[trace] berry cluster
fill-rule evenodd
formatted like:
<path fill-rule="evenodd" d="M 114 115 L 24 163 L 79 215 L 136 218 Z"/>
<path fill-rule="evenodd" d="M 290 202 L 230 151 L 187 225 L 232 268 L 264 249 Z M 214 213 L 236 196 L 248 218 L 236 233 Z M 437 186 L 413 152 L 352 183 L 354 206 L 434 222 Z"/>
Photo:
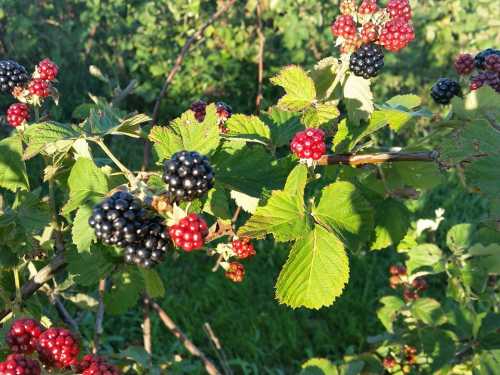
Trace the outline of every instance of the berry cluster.
<path fill-rule="evenodd" d="M 476 90 L 483 86 L 487 85 L 494 89 L 496 92 L 500 92 L 500 50 L 489 48 L 480 52 L 474 56 L 468 53 L 459 54 L 454 61 L 454 67 L 457 73 L 462 76 L 469 76 L 469 87 L 471 91 Z"/>
<path fill-rule="evenodd" d="M 376 0 L 363 0 L 359 7 L 356 6 L 356 1 L 344 0 L 340 4 L 341 13 L 331 25 L 332 34 L 337 38 L 337 45 L 340 45 L 340 49 L 342 53 L 352 53 L 361 46 L 362 42 L 379 44 L 389 51 L 395 52 L 404 48 L 415 39 L 415 33 L 411 22 L 412 16 L 412 11 L 408 0 L 390 0 L 385 8 L 379 8 Z"/>
<path fill-rule="evenodd" d="M 326 153 L 325 135 L 324 131 L 320 129 L 309 128 L 304 131 L 301 131 L 295 134 L 295 135 L 291 142 L 291 151 L 301 159 L 312 160 L 317 161 Z"/>
<path fill-rule="evenodd" d="M 232 116 L 232 108 L 227 104 L 221 101 L 215 102 L 216 108 L 217 120 L 220 132 L 224 134 L 227 133 L 227 129 L 225 125 L 226 121 Z M 199 100 L 192 103 L 190 108 L 194 113 L 195 117 L 198 122 L 203 122 L 206 116 L 206 112 L 207 102 Z"/>
<path fill-rule="evenodd" d="M 114 366 L 107 364 L 103 358 L 87 355 L 79 362 L 78 357 L 80 348 L 75 336 L 67 329 L 56 327 L 49 328 L 45 330 L 37 320 L 26 318 L 22 318 L 13 322 L 5 337 L 6 342 L 12 354 L 8 355 L 5 361 L 0 363 L 0 375 L 41 375 L 41 363 L 48 370 L 58 369 L 71 370 L 73 374 L 94 375 L 119 375 L 120 371 Z M 36 350 L 38 359 L 28 357 Z"/>
<path fill-rule="evenodd" d="M 436 103 L 446 105 L 444 104 L 449 104 L 451 100 L 454 96 L 458 96 L 461 92 L 461 88 L 458 82 L 454 80 L 447 78 L 440 78 L 432 87 L 431 92 L 431 96 Z"/>
<path fill-rule="evenodd" d="M 175 245 L 188 252 L 202 248 L 204 244 L 204 240 L 208 233 L 208 227 L 205 221 L 200 217 L 195 214 L 189 214 L 177 223 L 170 226 L 168 230 L 171 238 Z"/>
<path fill-rule="evenodd" d="M 163 179 L 168 186 L 168 190 L 173 201 L 179 202 L 184 200 L 191 201 L 202 196 L 213 187 L 214 174 L 207 157 L 201 155 L 194 151 L 181 151 L 174 154 L 171 159 L 165 161 Z"/>
<path fill-rule="evenodd" d="M 89 220 L 89 224 L 95 231 L 97 238 L 107 245 L 115 245 L 125 249 L 125 261 L 147 268 L 154 266 L 162 260 L 168 248 L 168 238 L 166 232 L 166 228 L 162 223 L 162 219 L 157 216 L 150 217 L 149 212 L 143 207 L 141 202 L 128 192 L 118 191 L 94 207 L 93 212 Z"/>
<path fill-rule="evenodd" d="M 383 367 L 389 372 L 408 374 L 412 371 L 412 367 L 416 364 L 417 360 L 417 351 L 415 347 L 407 345 L 404 345 L 402 349 L 399 347 L 394 347 L 391 351 L 383 360 Z"/>
<path fill-rule="evenodd" d="M 58 71 L 57 65 L 48 59 L 43 59 L 36 67 L 31 79 L 31 81 L 25 67 L 12 60 L 0 60 L 0 92 L 9 92 L 21 102 L 13 104 L 7 109 L 7 122 L 10 126 L 15 127 L 21 126 L 29 120 L 29 109 L 27 104 L 36 105 L 41 105 L 41 101 L 53 93 L 52 82 L 57 77 Z"/>
<path fill-rule="evenodd" d="M 408 278 L 406 269 L 404 266 L 394 265 L 389 268 L 390 277 L 389 282 L 391 288 L 395 289 L 399 286 L 403 286 L 403 295 L 404 299 L 408 302 L 416 300 L 420 298 L 419 292 L 425 291 L 428 287 L 426 280 L 422 277 L 417 277 L 411 283 Z"/>
<path fill-rule="evenodd" d="M 244 238 L 240 239 L 233 239 L 232 244 L 232 249 L 236 257 L 240 259 L 245 259 L 254 256 L 256 253 L 253 244 L 251 243 L 249 238 Z"/>
<path fill-rule="evenodd" d="M 377 76 L 380 71 L 384 65 L 384 54 L 380 46 L 372 43 L 363 45 L 357 50 L 351 54 L 349 68 L 355 75 L 363 77 L 366 79 Z"/>
<path fill-rule="evenodd" d="M 242 282 L 244 279 L 245 273 L 245 269 L 243 265 L 241 263 L 237 262 L 232 262 L 230 263 L 229 263 L 228 267 L 225 273 L 226 278 L 227 278 L 233 282 L 238 283 Z"/>

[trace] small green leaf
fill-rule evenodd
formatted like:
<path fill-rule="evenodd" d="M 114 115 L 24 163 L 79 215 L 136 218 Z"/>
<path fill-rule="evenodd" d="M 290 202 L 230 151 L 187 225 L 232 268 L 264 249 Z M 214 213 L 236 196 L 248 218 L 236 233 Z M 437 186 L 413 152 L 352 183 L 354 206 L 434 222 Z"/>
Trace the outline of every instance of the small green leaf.
<path fill-rule="evenodd" d="M 243 193 L 232 190 L 230 194 L 232 199 L 234 199 L 236 205 L 240 207 L 245 211 L 252 214 L 255 213 L 259 203 L 259 198 L 257 198 L 247 195 Z"/>
<path fill-rule="evenodd" d="M 375 221 L 376 225 L 375 230 L 375 240 L 371 247 L 372 250 L 378 250 L 397 245 L 405 236 L 410 226 L 410 221 L 409 212 L 405 205 L 392 198 L 387 198 L 375 207 Z"/>
<path fill-rule="evenodd" d="M 271 135 L 271 133 L 268 126 L 261 121 L 257 116 L 249 116 L 241 114 L 235 114 L 229 118 L 226 124 L 228 131 L 228 136 L 249 141 L 257 141 L 268 145 Z"/>
<path fill-rule="evenodd" d="M 90 252 L 85 252 L 81 253 L 74 251 L 69 252 L 66 258 L 68 265 L 68 271 L 70 274 L 75 276 L 74 279 L 77 284 L 84 286 L 90 286 L 97 285 L 98 281 L 104 277 L 112 271 L 114 264 L 106 256 L 105 250 L 102 245 L 93 245 Z"/>
<path fill-rule="evenodd" d="M 302 369 L 299 375 L 339 375 L 337 368 L 332 362 L 327 359 L 323 358 L 312 358 L 301 365 Z"/>
<path fill-rule="evenodd" d="M 411 311 L 414 316 L 419 320 L 428 325 L 433 326 L 438 326 L 443 324 L 447 322 L 447 318 L 439 302 L 431 298 L 420 298 L 412 303 L 411 307 Z"/>
<path fill-rule="evenodd" d="M 291 65 L 281 70 L 279 74 L 271 79 L 271 82 L 284 88 L 286 93 L 278 102 L 278 108 L 289 111 L 301 111 L 311 106 L 316 98 L 316 92 L 313 80 L 309 77 L 305 71 L 299 66 Z"/>
<path fill-rule="evenodd" d="M 123 314 L 136 305 L 139 299 L 140 294 L 144 287 L 144 283 L 139 270 L 132 267 L 126 267 L 126 269 L 121 272 L 113 274 L 113 288 L 107 292 L 104 297 L 105 311 L 111 314 L 116 315 Z"/>
<path fill-rule="evenodd" d="M 380 301 L 383 305 L 380 309 L 377 310 L 377 316 L 389 333 L 393 333 L 393 324 L 396 317 L 400 311 L 404 308 L 405 304 L 403 300 L 398 297 L 394 296 L 386 296 L 380 299 Z"/>
<path fill-rule="evenodd" d="M 456 253 L 462 253 L 471 246 L 473 239 L 474 234 L 475 236 L 476 229 L 475 225 L 466 223 L 453 226 L 447 233 L 446 242 L 449 249 Z"/>
<path fill-rule="evenodd" d="M 165 289 L 164 284 L 160 276 L 157 271 L 153 270 L 141 269 L 141 271 L 144 281 L 146 291 L 151 298 L 163 298 L 165 295 Z"/>
<path fill-rule="evenodd" d="M 359 124 L 361 120 L 368 120 L 370 115 L 374 111 L 373 96 L 370 87 L 370 81 L 361 77 L 359 77 L 350 73 L 344 84 L 344 90 L 343 94 L 348 113 L 349 119 L 355 124 Z"/>
<path fill-rule="evenodd" d="M 409 260 L 406 263 L 407 269 L 409 274 L 412 274 L 418 271 L 423 271 L 433 273 L 443 272 L 444 268 L 444 261 L 442 251 L 436 245 L 432 244 L 421 244 L 411 249 L 408 253 Z"/>
<path fill-rule="evenodd" d="M 71 147 L 74 141 L 82 134 L 69 125 L 50 123 L 37 123 L 29 126 L 24 133 L 24 139 L 27 145 L 27 147 L 24 152 L 24 159 L 29 159 L 35 156 L 41 152 L 50 150 L 54 151 L 58 150 L 62 152 L 67 152 Z"/>
<path fill-rule="evenodd" d="M 272 107 L 267 114 L 263 115 L 263 118 L 269 126 L 271 132 L 272 142 L 277 148 L 289 144 L 295 134 L 305 128 L 300 121 L 300 114 L 298 113 L 283 111 L 276 107 Z"/>
<path fill-rule="evenodd" d="M 445 330 L 433 328 L 424 328 L 419 331 L 419 336 L 421 340 L 422 346 L 424 352 L 430 360 L 430 373 L 435 374 L 441 373 L 439 370 L 451 362 L 455 358 L 457 338 L 453 332 Z M 448 373 L 447 371 L 442 373 Z"/>
<path fill-rule="evenodd" d="M 141 125 L 152 120 L 149 116 L 142 114 L 138 114 L 127 118 L 123 120 L 115 127 L 110 129 L 106 134 L 125 135 L 131 137 L 136 138 L 140 137 L 141 133 Z"/>
<path fill-rule="evenodd" d="M 306 234 L 294 244 L 287 261 L 280 274 L 276 286 L 276 295 L 279 302 L 294 308 L 303 307 L 318 309 L 325 306 L 329 306 L 342 294 L 343 290 L 349 279 L 349 261 L 344 247 L 337 237 L 320 226 L 316 226 L 313 230 Z"/>
<path fill-rule="evenodd" d="M 386 103 L 394 107 L 402 106 L 408 109 L 412 109 L 417 107 L 421 105 L 421 99 L 419 96 L 411 94 L 406 94 L 408 95 L 397 95 L 388 100 Z"/>
<path fill-rule="evenodd" d="M 22 143 L 19 136 L 11 136 L 0 141 L 0 187 L 16 192 L 17 189 L 28 190 L 29 186 L 28 178 L 25 164 L 22 157 Z"/>
<path fill-rule="evenodd" d="M 373 219 L 373 210 L 371 206 L 361 193 L 352 183 L 345 181 L 341 181 L 329 185 L 323 189 L 320 200 L 317 206 L 313 208 L 312 214 L 317 221 L 331 228 L 341 240 L 345 243 L 347 247 L 354 250 L 358 248 L 362 242 L 368 241 L 372 233 L 374 220 Z"/>
<path fill-rule="evenodd" d="M 325 123 L 334 119 L 338 117 L 340 113 L 335 103 L 323 103 L 321 104 L 314 105 L 306 110 L 303 115 L 302 120 L 304 124 L 307 128 L 317 128 Z"/>
<path fill-rule="evenodd" d="M 203 207 L 203 211 L 215 217 L 223 219 L 230 220 L 232 216 L 229 205 L 229 199 L 226 190 L 216 184 L 214 188 L 209 191 L 207 199 Z"/>
<path fill-rule="evenodd" d="M 292 171 L 289 175 L 286 182 L 285 186 L 284 191 L 292 195 L 303 196 L 305 188 L 307 182 L 308 170 L 306 166 L 302 164 L 298 164 Z"/>
<path fill-rule="evenodd" d="M 88 224 L 88 220 L 92 214 L 92 208 L 87 206 L 81 206 L 77 212 L 73 223 L 72 234 L 73 241 L 77 248 L 79 252 L 89 252 L 91 244 L 96 240 L 95 233 L 94 229 Z"/>
<path fill-rule="evenodd" d="M 359 124 L 354 123 L 348 119 L 344 119 L 339 123 L 337 132 L 335 135 L 333 142 L 333 150 L 336 152 L 345 152 L 352 151 L 359 142 L 369 135 L 374 133 L 387 125 L 387 120 L 384 114 L 380 111 L 375 111 L 367 123 Z"/>

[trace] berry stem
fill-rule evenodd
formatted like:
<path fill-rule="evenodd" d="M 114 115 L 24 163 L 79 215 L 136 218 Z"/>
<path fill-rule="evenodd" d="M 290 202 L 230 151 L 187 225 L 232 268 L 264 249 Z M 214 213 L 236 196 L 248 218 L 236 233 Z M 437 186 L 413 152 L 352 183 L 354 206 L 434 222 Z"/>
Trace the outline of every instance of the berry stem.
<path fill-rule="evenodd" d="M 437 161 L 438 155 L 437 151 L 427 151 L 423 152 L 392 152 L 384 153 L 362 154 L 333 154 L 325 155 L 318 160 L 318 165 L 334 165 L 338 164 L 355 166 L 359 165 L 376 164 L 391 162 L 414 161 L 429 162 L 433 162 Z"/>
<path fill-rule="evenodd" d="M 51 225 L 54 232 L 54 235 L 56 252 L 60 253 L 64 251 L 64 240 L 62 236 L 61 229 L 58 219 L 56 203 L 55 194 L 54 174 L 51 174 L 48 180 L 49 194 L 49 207 L 51 215 Z M 46 166 L 47 167 L 51 165 L 49 157 L 44 157 Z"/>
<path fill-rule="evenodd" d="M 22 301 L 22 297 L 21 286 L 20 282 L 19 271 L 18 267 L 14 267 L 13 270 L 14 279 L 16 291 L 15 303 L 16 305 L 20 305 Z"/>
<path fill-rule="evenodd" d="M 90 140 L 94 141 L 113 162 L 121 171 L 129 181 L 133 184 L 135 183 L 135 177 L 133 173 L 123 164 L 118 160 L 112 152 L 106 145 L 102 139 L 98 138 L 96 139 L 92 139 Z"/>

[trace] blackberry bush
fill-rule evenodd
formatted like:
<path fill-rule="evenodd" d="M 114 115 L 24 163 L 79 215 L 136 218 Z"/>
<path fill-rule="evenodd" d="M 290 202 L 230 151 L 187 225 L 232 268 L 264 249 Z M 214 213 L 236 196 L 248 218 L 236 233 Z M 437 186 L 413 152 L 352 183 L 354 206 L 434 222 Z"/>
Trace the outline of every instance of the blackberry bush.
<path fill-rule="evenodd" d="M 4 92 L 11 91 L 16 87 L 20 87 L 26 84 L 29 80 L 29 76 L 25 67 L 12 60 L 0 60 L 0 91 Z"/>
<path fill-rule="evenodd" d="M 364 44 L 357 50 L 351 55 L 350 59 L 349 68 L 355 75 L 363 77 L 366 79 L 377 76 L 380 71 L 384 65 L 384 54 L 381 47 L 375 44 Z"/>
<path fill-rule="evenodd" d="M 163 180 L 168 185 L 168 189 L 173 201 L 190 201 L 194 199 L 202 197 L 206 193 L 213 187 L 214 179 L 214 173 L 207 157 L 200 154 L 194 151 L 181 151 L 176 153 L 168 160 L 164 161 L 163 173 Z"/>
<path fill-rule="evenodd" d="M 460 86 L 457 81 L 451 79 L 445 78 L 440 78 L 433 86 L 431 90 L 431 96 L 436 103 L 446 105 L 444 104 L 449 104 L 451 100 L 454 96 L 458 96 L 460 94 L 461 90 Z"/>

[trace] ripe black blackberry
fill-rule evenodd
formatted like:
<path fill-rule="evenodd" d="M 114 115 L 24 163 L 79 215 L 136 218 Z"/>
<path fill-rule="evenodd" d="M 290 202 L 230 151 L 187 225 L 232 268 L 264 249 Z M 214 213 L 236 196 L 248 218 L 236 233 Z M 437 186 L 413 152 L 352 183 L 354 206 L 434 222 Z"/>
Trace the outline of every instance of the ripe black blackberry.
<path fill-rule="evenodd" d="M 10 91 L 16 87 L 24 85 L 29 80 L 29 76 L 25 67 L 12 60 L 0 60 L 0 91 L 5 92 Z"/>
<path fill-rule="evenodd" d="M 437 104 L 449 104 L 451 100 L 454 96 L 458 96 L 460 94 L 461 90 L 460 86 L 458 82 L 454 80 L 446 78 L 440 78 L 433 86 L 431 90 L 431 96 Z"/>
<path fill-rule="evenodd" d="M 500 50 L 489 48 L 487 49 L 482 51 L 475 56 L 474 60 L 476 68 L 482 70 L 486 69 L 485 61 L 488 56 L 492 55 L 496 55 L 500 56 Z"/>
<path fill-rule="evenodd" d="M 368 79 L 377 76 L 384 65 L 384 54 L 382 48 L 376 44 L 371 43 L 367 44 L 364 44 L 352 54 L 351 53 L 349 68 L 355 75 Z"/>
<path fill-rule="evenodd" d="M 107 198 L 93 208 L 93 213 L 89 219 L 89 225 L 94 228 L 97 238 L 107 245 L 115 245 L 122 247 L 137 241 L 142 237 L 137 232 L 143 225 L 147 215 L 147 211 L 142 206 L 141 202 L 137 200 L 130 194 L 126 192 L 116 192 L 111 197 Z"/>
<path fill-rule="evenodd" d="M 124 252 L 125 262 L 146 268 L 150 268 L 162 261 L 169 246 L 169 238 L 166 230 L 166 226 L 162 224 L 163 220 L 161 217 L 157 216 L 143 224 L 137 232 L 142 238 L 138 241 L 132 244 L 127 245 Z"/>
<path fill-rule="evenodd" d="M 210 190 L 213 186 L 214 175 L 213 170 L 209 163 L 208 158 L 194 151 L 181 151 L 174 154 L 171 159 L 165 161 L 163 179 L 168 186 L 168 191 L 173 201 L 180 201 L 185 200 L 190 201 L 201 196 Z"/>

